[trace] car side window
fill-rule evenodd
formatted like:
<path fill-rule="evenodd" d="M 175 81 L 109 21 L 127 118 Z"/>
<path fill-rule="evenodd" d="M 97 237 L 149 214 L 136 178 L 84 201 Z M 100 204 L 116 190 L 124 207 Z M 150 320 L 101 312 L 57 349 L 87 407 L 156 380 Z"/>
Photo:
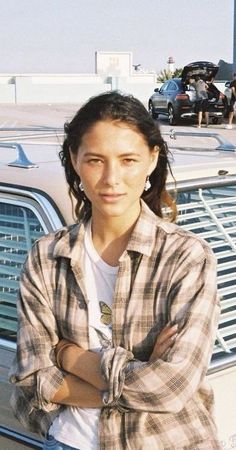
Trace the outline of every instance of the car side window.
<path fill-rule="evenodd" d="M 172 91 L 176 91 L 177 89 L 177 85 L 172 81 L 171 81 L 168 86 L 168 90 Z"/>
<path fill-rule="evenodd" d="M 236 183 L 231 185 L 195 189 L 193 190 L 180 191 L 178 197 L 178 209 L 179 213 L 178 224 L 182 227 L 197 234 L 208 242 L 216 256 L 218 265 L 217 272 L 218 291 L 221 303 L 221 314 L 217 336 L 212 359 L 217 361 L 225 355 L 236 351 Z"/>
<path fill-rule="evenodd" d="M 10 201 L 2 199 L 0 201 L 0 337 L 14 341 L 16 337 L 17 325 L 16 302 L 18 288 L 19 276 L 27 254 L 35 241 L 45 234 L 45 228 L 35 208 L 31 205 L 23 201 Z"/>
<path fill-rule="evenodd" d="M 162 86 L 162 90 L 164 91 L 168 90 L 169 86 L 169 81 L 163 84 L 165 85 Z"/>

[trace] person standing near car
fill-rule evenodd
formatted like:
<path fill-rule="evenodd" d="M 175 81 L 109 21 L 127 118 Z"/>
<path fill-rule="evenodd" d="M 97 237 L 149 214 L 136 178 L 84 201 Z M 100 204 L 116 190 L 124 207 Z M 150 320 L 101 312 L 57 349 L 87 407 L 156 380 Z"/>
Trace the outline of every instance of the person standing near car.
<path fill-rule="evenodd" d="M 227 129 L 231 129 L 234 127 L 232 126 L 234 115 L 234 108 L 236 100 L 236 73 L 233 74 L 233 79 L 230 84 L 231 94 L 231 96 L 229 106 L 229 116 L 228 123 L 226 126 Z"/>
<path fill-rule="evenodd" d="M 200 128 L 202 123 L 203 113 L 205 119 L 206 127 L 208 127 L 209 123 L 209 103 L 207 89 L 207 85 L 205 81 L 203 80 L 198 76 L 196 76 L 194 82 L 192 78 L 189 81 L 191 85 L 195 87 L 196 93 L 196 104 L 195 106 L 198 120 L 198 124 L 197 127 Z"/>
<path fill-rule="evenodd" d="M 90 99 L 65 126 L 65 137 L 60 155 L 70 190 L 77 200 L 76 211 L 78 222 L 48 235 L 35 242 L 22 271 L 18 305 L 19 322 L 16 357 L 9 377 L 15 386 L 11 402 L 14 411 L 24 425 L 45 435 L 44 450 L 94 450 L 155 449 L 220 450 L 213 417 L 213 394 L 205 375 L 211 357 L 220 310 L 216 286 L 216 260 L 208 244 L 197 236 L 172 223 L 176 215 L 175 203 L 166 189 L 166 177 L 169 169 L 168 149 L 158 127 L 142 103 L 133 97 L 110 91 Z M 61 180 L 55 180 L 55 189 L 59 188 Z M 163 217 L 165 205 L 170 216 Z"/>

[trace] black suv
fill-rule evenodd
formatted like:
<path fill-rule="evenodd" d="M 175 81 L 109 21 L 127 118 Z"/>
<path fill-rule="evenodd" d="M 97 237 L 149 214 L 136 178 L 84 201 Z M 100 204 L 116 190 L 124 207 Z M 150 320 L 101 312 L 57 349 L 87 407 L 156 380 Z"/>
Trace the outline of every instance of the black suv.
<path fill-rule="evenodd" d="M 148 105 L 149 111 L 153 118 L 157 118 L 159 114 L 163 114 L 168 115 L 170 124 L 173 125 L 177 124 L 181 119 L 188 118 L 195 118 L 196 116 L 195 108 L 196 94 L 194 87 L 189 84 L 189 79 L 199 76 L 206 81 L 208 81 L 215 77 L 218 70 L 218 66 L 212 63 L 204 61 L 191 63 L 184 67 L 181 78 L 173 78 L 164 82 L 164 83 L 160 88 L 156 88 L 153 95 L 149 98 Z M 210 100 L 209 116 L 213 123 L 221 123 L 223 119 L 225 106 L 223 102 L 224 94 L 220 94 L 218 99 L 214 98 Z"/>

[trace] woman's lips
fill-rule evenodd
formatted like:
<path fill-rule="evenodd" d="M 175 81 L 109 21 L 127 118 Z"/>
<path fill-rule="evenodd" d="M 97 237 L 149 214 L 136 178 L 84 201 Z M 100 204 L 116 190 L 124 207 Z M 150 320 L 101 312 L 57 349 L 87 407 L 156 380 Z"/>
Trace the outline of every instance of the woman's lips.
<path fill-rule="evenodd" d="M 124 197 L 125 194 L 107 194 L 103 193 L 105 194 L 100 194 L 100 195 L 104 201 L 111 203 L 114 203 L 118 201 L 123 197 Z"/>

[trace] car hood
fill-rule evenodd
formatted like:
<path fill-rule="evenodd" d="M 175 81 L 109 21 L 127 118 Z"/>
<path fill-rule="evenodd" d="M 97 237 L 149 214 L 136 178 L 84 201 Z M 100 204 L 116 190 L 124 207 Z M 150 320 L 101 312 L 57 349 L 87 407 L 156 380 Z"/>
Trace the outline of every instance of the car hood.
<path fill-rule="evenodd" d="M 196 78 L 194 77 L 199 76 L 205 81 L 215 77 L 217 73 L 218 72 L 219 66 L 210 62 L 206 61 L 196 61 L 198 62 L 193 62 L 187 65 L 183 68 L 182 75 L 182 81 L 186 83 L 187 82 L 189 81 L 189 78 Z"/>

